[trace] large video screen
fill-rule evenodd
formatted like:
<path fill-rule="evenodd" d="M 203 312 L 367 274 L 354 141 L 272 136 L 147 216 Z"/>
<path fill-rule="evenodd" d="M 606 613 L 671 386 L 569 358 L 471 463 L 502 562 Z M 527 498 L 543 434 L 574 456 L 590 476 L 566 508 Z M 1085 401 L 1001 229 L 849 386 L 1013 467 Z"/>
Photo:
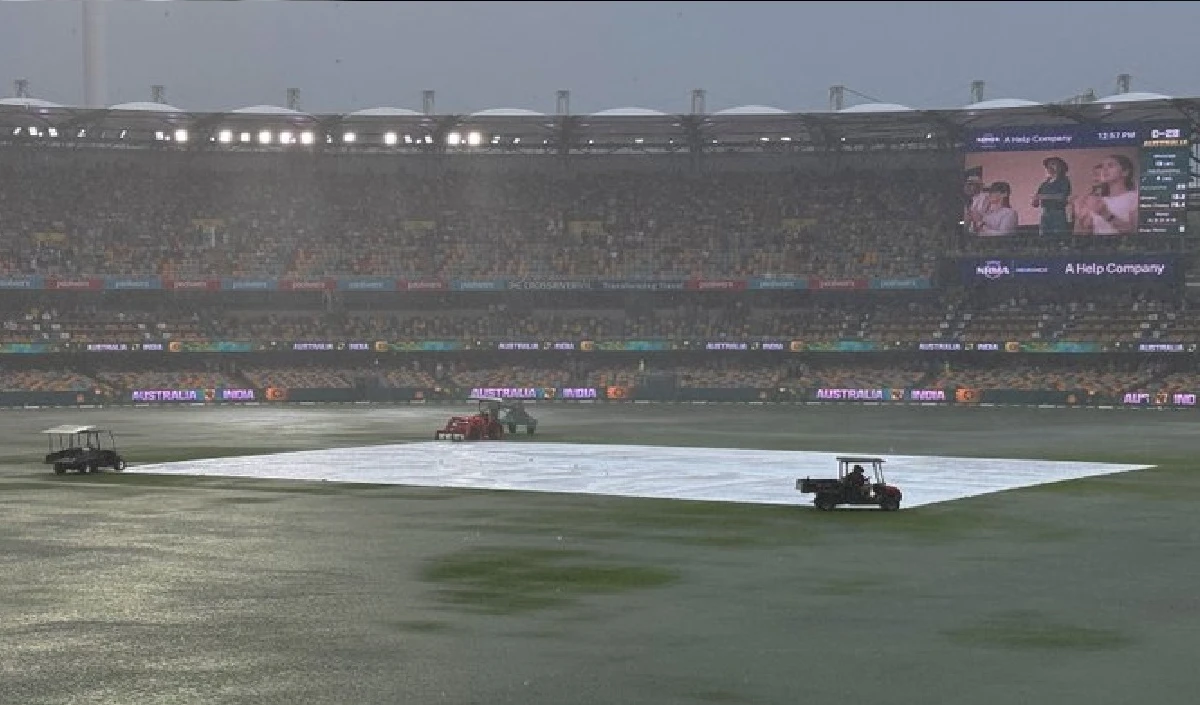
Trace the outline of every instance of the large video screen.
<path fill-rule="evenodd" d="M 969 134 L 964 173 L 964 226 L 969 233 L 983 237 L 1022 235 L 1067 236 L 1119 236 L 1185 233 L 1191 131 L 1182 125 L 1157 125 L 1024 127 L 977 131 Z"/>

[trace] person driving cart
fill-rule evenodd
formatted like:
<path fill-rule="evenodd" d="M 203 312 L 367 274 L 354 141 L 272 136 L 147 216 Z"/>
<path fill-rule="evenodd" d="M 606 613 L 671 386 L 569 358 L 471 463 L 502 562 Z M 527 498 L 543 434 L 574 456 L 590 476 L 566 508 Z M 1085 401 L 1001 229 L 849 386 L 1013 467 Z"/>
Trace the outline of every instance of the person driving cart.
<path fill-rule="evenodd" d="M 846 477 L 846 482 L 851 491 L 860 496 L 866 496 L 869 492 L 869 482 L 864 469 L 861 465 L 855 464 L 851 472 Z"/>

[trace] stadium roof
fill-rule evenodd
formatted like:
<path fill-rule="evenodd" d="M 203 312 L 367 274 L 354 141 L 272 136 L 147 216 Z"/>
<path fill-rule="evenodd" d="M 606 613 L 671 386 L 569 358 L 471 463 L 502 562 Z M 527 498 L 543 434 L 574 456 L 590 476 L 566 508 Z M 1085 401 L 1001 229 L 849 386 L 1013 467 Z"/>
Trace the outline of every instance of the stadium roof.
<path fill-rule="evenodd" d="M 1003 98 L 982 101 L 964 106 L 963 110 L 992 110 L 1017 108 L 1039 106 L 1043 104 L 1034 101 L 1025 99 Z"/>
<path fill-rule="evenodd" d="M 733 107 L 717 111 L 713 115 L 770 115 L 787 114 L 788 111 L 775 107 L 760 105 L 743 105 L 745 106 Z"/>
<path fill-rule="evenodd" d="M 166 104 L 149 102 L 129 102 L 111 106 L 107 109 L 114 111 L 143 112 L 174 113 L 183 112 L 180 108 Z"/>
<path fill-rule="evenodd" d="M 1128 92 L 1130 93 L 1116 94 L 1097 99 L 1096 102 L 1103 103 L 1133 102 L 1144 101 L 1168 100 L 1172 97 L 1163 94 L 1142 92 Z"/>
<path fill-rule="evenodd" d="M 546 114 L 540 112 L 526 109 L 514 108 L 495 108 L 478 111 L 470 114 L 470 117 L 541 117 Z"/>
<path fill-rule="evenodd" d="M 374 107 L 343 114 L 311 114 L 272 105 L 250 106 L 227 112 L 193 112 L 155 103 L 127 103 L 102 109 L 75 108 L 33 98 L 0 98 L 0 141 L 24 143 L 29 140 L 121 140 L 130 145 L 164 139 L 158 132 L 189 131 L 188 148 L 218 142 L 218 133 L 294 129 L 323 133 L 301 143 L 316 148 L 439 150 L 448 147 L 486 149 L 599 152 L 632 151 L 795 149 L 807 150 L 944 149 L 961 143 L 967 131 L 1013 126 L 1088 124 L 1115 125 L 1147 121 L 1188 124 L 1200 130 L 1200 98 L 1176 98 L 1153 93 L 1126 93 L 1079 104 L 1056 104 L 1009 98 L 995 99 L 955 108 L 927 110 L 891 103 L 868 103 L 834 111 L 789 111 L 764 105 L 745 105 L 703 114 L 671 114 L 640 107 L 613 108 L 586 115 L 549 115 L 521 108 L 495 108 L 464 115 L 428 115 L 404 108 Z M 240 148 L 258 147 L 254 144 L 232 144 Z M 272 139 L 269 149 L 281 146 Z M 355 139 L 344 139 L 353 130 Z"/>
<path fill-rule="evenodd" d="M 904 112 L 913 111 L 914 109 L 910 107 L 898 104 L 890 103 L 867 103 L 845 108 L 839 111 L 841 113 L 881 113 Z"/>
<path fill-rule="evenodd" d="M 56 109 L 66 107 L 59 104 L 40 99 L 32 98 L 18 98 L 9 97 L 5 98 L 0 98 L 0 106 L 4 107 L 27 108 L 52 108 Z"/>
<path fill-rule="evenodd" d="M 347 117 L 403 117 L 422 116 L 420 112 L 411 109 L 390 107 L 375 107 L 356 111 L 348 114 Z"/>
<path fill-rule="evenodd" d="M 256 105 L 236 109 L 231 111 L 234 114 L 259 115 L 264 115 L 302 116 L 307 115 L 297 110 L 278 106 L 266 105 Z"/>
<path fill-rule="evenodd" d="M 614 108 L 600 111 L 592 114 L 593 117 L 639 117 L 664 116 L 667 114 L 656 110 L 638 107 L 626 107 L 622 108 Z"/>

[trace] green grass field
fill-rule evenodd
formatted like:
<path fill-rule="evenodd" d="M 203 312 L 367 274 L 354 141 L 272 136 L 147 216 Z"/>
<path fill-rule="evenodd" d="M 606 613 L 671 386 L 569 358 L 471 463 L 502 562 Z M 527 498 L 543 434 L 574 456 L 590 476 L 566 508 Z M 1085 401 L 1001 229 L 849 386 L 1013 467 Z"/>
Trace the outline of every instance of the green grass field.
<path fill-rule="evenodd" d="M 1083 704 L 1190 703 L 1195 697 L 1191 658 L 1200 630 L 1200 563 L 1193 558 L 1200 482 L 1192 462 L 1200 414 L 1095 410 L 598 405 L 539 408 L 539 441 L 643 443 L 880 453 L 1092 460 L 1155 464 L 1156 469 L 1032 488 L 900 512 L 815 512 L 786 507 L 543 494 L 138 475 L 54 476 L 37 462 L 44 450 L 36 431 L 62 423 L 98 423 L 115 428 L 132 463 L 428 439 L 449 408 L 322 408 L 134 409 L 2 412 L 0 461 L 0 703 L 469 703 L 490 704 L 853 703 Z"/>

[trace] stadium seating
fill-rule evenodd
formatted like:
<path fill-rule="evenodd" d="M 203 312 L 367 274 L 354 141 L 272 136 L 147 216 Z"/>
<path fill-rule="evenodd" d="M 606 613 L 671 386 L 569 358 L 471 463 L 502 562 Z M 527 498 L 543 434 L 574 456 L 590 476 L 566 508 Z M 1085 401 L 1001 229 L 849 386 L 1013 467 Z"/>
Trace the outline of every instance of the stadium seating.
<path fill-rule="evenodd" d="M 746 172 L 719 170 L 700 176 L 664 170 L 563 174 L 555 170 L 487 176 L 464 171 L 427 175 L 338 171 L 335 164 L 310 163 L 304 168 L 280 170 L 266 154 L 258 170 L 237 172 L 185 162 L 177 154 L 143 155 L 133 163 L 95 158 L 82 163 L 39 160 L 35 151 L 0 160 L 0 207 L 6 214 L 0 250 L 0 274 L 151 276 L 168 277 L 376 275 L 417 277 L 560 276 L 745 276 L 800 275 L 823 278 L 930 276 L 959 215 L 952 199 L 936 197 L 955 176 L 952 170 L 920 172 Z"/>

